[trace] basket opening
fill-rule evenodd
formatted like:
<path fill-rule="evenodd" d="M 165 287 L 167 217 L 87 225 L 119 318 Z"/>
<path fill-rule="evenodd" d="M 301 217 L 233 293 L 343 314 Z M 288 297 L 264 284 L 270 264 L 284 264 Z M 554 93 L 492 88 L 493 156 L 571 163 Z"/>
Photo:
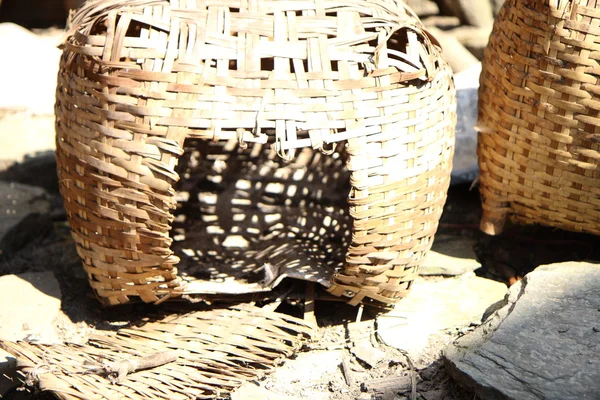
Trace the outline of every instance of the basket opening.
<path fill-rule="evenodd" d="M 126 29 L 125 33 L 125 37 L 132 37 L 137 38 L 141 37 L 142 30 L 145 29 L 149 32 L 154 28 L 147 24 L 136 20 L 127 20 L 127 25 L 124 24 L 121 14 L 117 14 L 115 17 L 115 21 L 114 23 L 118 30 L 122 29 Z M 109 22 L 108 18 L 99 18 L 92 26 L 90 29 L 90 34 L 103 36 L 107 34 Z"/>
<path fill-rule="evenodd" d="M 189 282 L 188 291 L 192 293 L 204 293 L 211 291 L 218 293 L 247 292 L 265 290 L 275 285 L 285 276 L 327 283 L 335 269 L 343 266 L 350 236 L 351 222 L 348 212 L 349 174 L 346 168 L 343 145 L 338 145 L 334 154 L 326 155 L 311 149 L 302 149 L 290 164 L 280 159 L 270 147 L 257 144 L 242 150 L 235 141 L 213 143 L 208 141 L 188 139 L 178 167 L 181 178 L 177 185 L 178 202 L 172 234 L 174 241 L 172 248 L 180 259 L 179 275 Z"/>
<path fill-rule="evenodd" d="M 387 40 L 383 49 L 385 49 L 383 58 L 381 52 L 377 58 L 378 63 L 377 68 L 395 67 L 399 72 L 416 72 L 420 70 L 425 71 L 426 67 L 426 62 L 423 58 L 429 51 L 424 34 L 420 34 L 409 28 L 395 30 Z M 373 39 L 367 43 L 374 49 L 381 44 L 378 39 Z M 423 75 L 420 80 L 425 80 Z"/>
<path fill-rule="evenodd" d="M 307 59 L 298 59 L 294 60 L 289 58 L 289 74 L 303 74 L 310 71 L 309 64 Z M 273 58 L 267 57 L 269 58 L 261 58 L 261 71 L 266 71 L 270 72 L 275 70 L 274 62 Z M 337 71 L 337 65 L 334 63 L 332 63 L 332 70 Z"/>

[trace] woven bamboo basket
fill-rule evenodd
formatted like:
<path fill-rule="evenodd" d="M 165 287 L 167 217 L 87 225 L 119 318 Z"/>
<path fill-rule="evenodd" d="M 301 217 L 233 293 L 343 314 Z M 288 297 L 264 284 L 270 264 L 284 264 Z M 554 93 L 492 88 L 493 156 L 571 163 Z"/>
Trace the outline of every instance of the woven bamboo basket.
<path fill-rule="evenodd" d="M 507 0 L 497 17 L 483 61 L 479 99 L 479 144 L 480 188 L 483 205 L 482 231 L 492 235 L 501 233 L 507 216 L 521 223 L 536 223 L 568 230 L 600 234 L 600 132 L 597 45 L 600 35 L 596 27 L 600 22 L 599 1 L 529 0 L 525 1 Z"/>
<path fill-rule="evenodd" d="M 177 204 L 178 159 L 186 157 L 192 143 L 206 143 L 201 158 L 221 166 L 225 162 L 211 157 L 214 151 L 237 155 L 269 153 L 268 162 L 280 161 L 311 176 L 311 186 L 293 189 L 322 200 L 339 193 L 338 181 L 345 180 L 349 223 L 347 232 L 331 221 L 333 208 L 305 202 L 304 213 L 280 240 L 303 244 L 312 240 L 318 247 L 320 226 L 345 237 L 345 254 L 324 283 L 334 295 L 345 296 L 354 305 L 366 299 L 390 304 L 405 296 L 432 241 L 445 200 L 451 168 L 455 120 L 455 96 L 451 73 L 439 50 L 411 10 L 396 0 L 235 1 L 95 0 L 87 2 L 69 21 L 58 78 L 56 110 L 57 155 L 60 186 L 72 233 L 92 288 L 104 304 L 122 304 L 136 296 L 145 302 L 160 302 L 179 295 L 195 295 L 194 277 L 177 268 L 181 258 L 173 252 L 173 210 Z M 261 179 L 275 179 L 259 158 L 243 161 L 231 155 L 226 162 L 227 173 L 213 179 L 212 184 L 223 184 L 242 169 L 256 173 L 253 187 L 262 187 Z M 349 174 L 320 175 L 319 179 L 310 174 L 318 159 L 322 165 L 332 152 Z M 249 194 L 237 203 L 221 199 L 209 206 L 220 212 L 256 201 Z M 241 254 L 248 259 L 284 254 L 273 246 Z M 221 240 L 204 241 L 208 253 L 220 255 L 224 250 Z M 247 209 L 228 221 L 254 219 L 257 209 Z M 324 264 L 327 254 L 311 248 L 308 259 Z M 268 229 L 254 227 L 252 232 L 268 235 Z M 222 222 L 218 229 L 227 233 L 231 226 Z"/>

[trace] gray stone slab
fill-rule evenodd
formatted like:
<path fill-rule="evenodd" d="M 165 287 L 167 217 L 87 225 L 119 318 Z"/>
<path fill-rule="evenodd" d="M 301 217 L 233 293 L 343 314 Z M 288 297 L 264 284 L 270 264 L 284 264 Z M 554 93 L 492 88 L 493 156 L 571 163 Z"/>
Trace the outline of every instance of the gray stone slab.
<path fill-rule="evenodd" d="M 40 152 L 49 151 L 54 151 L 55 147 L 55 117 L 52 115 L 31 115 L 25 111 L 18 113 L 9 113 L 4 115 L 0 115 L 0 159 L 2 163 L 10 165 L 15 162 L 21 162 L 28 156 L 34 155 Z"/>
<path fill-rule="evenodd" d="M 57 165 L 54 151 L 45 151 L 31 156 L 25 157 L 22 162 L 8 163 L 0 166 L 0 181 L 12 182 L 34 186 L 42 188 L 51 193 L 58 193 L 59 189 L 57 173 Z"/>
<path fill-rule="evenodd" d="M 457 91 L 457 115 L 456 138 L 455 154 L 453 160 L 453 168 L 451 174 L 451 184 L 470 183 L 478 177 L 479 173 L 477 159 L 477 133 L 474 128 L 477 121 L 477 112 L 479 78 L 481 70 L 481 63 L 477 63 L 470 67 L 464 71 L 455 74 L 455 83 Z"/>
<path fill-rule="evenodd" d="M 57 325 L 60 314 L 61 300 L 61 291 L 57 280 L 51 272 L 27 273 L 17 275 L 5 275 L 0 278 L 0 301 L 3 305 L 0 309 L 0 340 L 16 341 L 21 340 L 35 341 L 41 343 L 61 343 Z"/>
<path fill-rule="evenodd" d="M 54 123 L 54 107 L 57 76 L 61 51 L 57 47 L 63 34 L 61 29 L 48 30 L 42 35 L 38 35 L 19 25 L 9 22 L 0 23 L 0 53 L 3 59 L 11 62 L 0 62 L 0 160 L 21 161 L 26 156 L 41 151 L 53 150 L 55 146 Z M 16 5 L 20 2 L 12 2 Z"/>
<path fill-rule="evenodd" d="M 461 236 L 441 235 L 436 236 L 436 237 L 432 248 L 427 254 L 419 270 L 419 275 L 446 275 L 450 276 L 459 275 L 476 270 L 482 266 L 477 260 L 473 248 L 477 241 Z"/>
<path fill-rule="evenodd" d="M 344 381 L 340 368 L 345 352 L 341 349 L 337 350 L 323 350 L 300 353 L 293 359 L 288 360 L 265 379 L 257 383 L 246 382 L 231 394 L 231 400 L 259 399 L 263 400 L 301 400 L 305 399 L 316 400 L 330 400 L 332 395 L 327 388 L 331 385 L 330 381 L 334 375 L 340 382 Z"/>
<path fill-rule="evenodd" d="M 386 344 L 407 352 L 416 364 L 426 364 L 434 360 L 423 359 L 424 355 L 429 354 L 427 350 L 437 341 L 450 337 L 444 332 L 455 332 L 471 325 L 480 323 L 485 312 L 489 306 L 503 299 L 507 290 L 506 285 L 487 279 L 476 277 L 472 271 L 458 277 L 435 280 L 426 280 L 420 277 L 415 281 L 407 297 L 398 302 L 392 311 L 378 315 L 376 321 L 379 338 Z M 438 337 L 441 333 L 442 338 Z"/>
<path fill-rule="evenodd" d="M 10 389 L 18 384 L 17 377 L 17 373 L 16 360 L 13 356 L 1 349 L 0 350 L 0 398 Z"/>
<path fill-rule="evenodd" d="M 57 47 L 60 42 L 61 32 L 58 28 L 54 33 L 40 36 L 14 23 L 6 22 L 0 24 L 0 51 L 4 60 L 10 60 L 10 62 L 0 62 L 0 85 L 2 92 L 0 99 L 0 110 L 20 111 L 25 110 L 36 115 L 53 115 L 54 109 L 56 80 L 61 52 Z M 16 137 L 20 142 L 22 136 L 11 136 L 14 141 Z"/>
<path fill-rule="evenodd" d="M 488 320 L 474 331 L 461 338 L 444 351 L 447 368 L 451 375 L 462 384 L 471 388 L 479 398 L 493 400 L 600 400 L 600 264 L 568 262 L 540 267 L 527 275 L 519 282 L 511 287 L 503 306 L 492 314 Z"/>
<path fill-rule="evenodd" d="M 0 256 L 6 256 L 17 251 L 29 242 L 37 237 L 46 233 L 51 227 L 51 219 L 50 215 L 51 207 L 47 194 L 42 188 L 21 184 L 4 182 L 0 181 Z"/>
<path fill-rule="evenodd" d="M 443 30 L 433 26 L 427 28 L 427 32 L 433 36 L 442 49 L 442 55 L 451 68 L 454 73 L 459 73 L 468 69 L 474 65 L 478 64 L 479 60 L 468 50 L 461 43 L 454 35 L 450 34 Z"/>
<path fill-rule="evenodd" d="M 438 6 L 435 1 L 429 0 L 405 0 L 405 3 L 420 17 L 435 15 L 439 14 L 439 10 Z"/>

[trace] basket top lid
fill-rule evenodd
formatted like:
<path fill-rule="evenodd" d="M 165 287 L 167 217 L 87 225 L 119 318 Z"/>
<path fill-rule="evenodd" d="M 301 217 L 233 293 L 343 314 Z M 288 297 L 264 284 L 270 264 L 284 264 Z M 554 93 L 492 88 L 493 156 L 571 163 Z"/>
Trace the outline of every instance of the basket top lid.
<path fill-rule="evenodd" d="M 139 85 L 146 96 L 185 104 L 185 93 L 194 95 L 194 112 L 157 116 L 157 124 L 186 127 L 188 136 L 217 139 L 237 139 L 241 142 L 266 142 L 273 137 L 279 155 L 290 158 L 295 148 L 311 146 L 315 148 L 364 134 L 364 129 L 378 120 L 367 122 L 369 117 L 380 117 L 377 102 L 387 97 L 380 92 L 421 84 L 433 80 L 439 67 L 439 51 L 412 10 L 399 0 L 352 0 L 341 2 L 330 0 L 208 0 L 204 1 L 164 0 L 91 0 L 71 16 L 63 45 L 69 66 L 74 62 L 97 73 L 123 78 L 119 84 Z M 207 107 L 198 107 L 198 101 L 207 101 Z"/>

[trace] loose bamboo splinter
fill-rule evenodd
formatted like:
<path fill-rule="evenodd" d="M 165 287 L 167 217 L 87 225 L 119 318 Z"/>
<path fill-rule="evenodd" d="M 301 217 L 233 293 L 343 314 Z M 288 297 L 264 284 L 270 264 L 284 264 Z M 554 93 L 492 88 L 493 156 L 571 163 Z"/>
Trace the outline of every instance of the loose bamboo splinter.
<path fill-rule="evenodd" d="M 104 375 L 114 384 L 122 383 L 125 379 L 127 375 L 137 371 L 158 367 L 175 361 L 178 359 L 179 355 L 177 351 L 172 350 L 160 352 L 144 357 L 129 359 L 125 359 L 113 362 L 103 361 L 101 366 L 91 367 L 86 367 L 86 373 L 95 373 L 100 375 Z"/>

